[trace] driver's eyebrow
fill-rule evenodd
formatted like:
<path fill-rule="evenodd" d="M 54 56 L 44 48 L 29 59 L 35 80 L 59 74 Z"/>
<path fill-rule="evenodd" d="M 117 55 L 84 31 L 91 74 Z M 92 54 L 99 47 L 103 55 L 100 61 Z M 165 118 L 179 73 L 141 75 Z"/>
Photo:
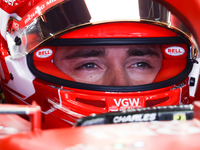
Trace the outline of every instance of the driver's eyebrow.
<path fill-rule="evenodd" d="M 143 56 L 147 55 L 152 56 L 160 57 L 159 53 L 149 48 L 140 48 L 142 49 L 128 48 L 130 49 L 126 52 L 127 54 L 127 56 Z"/>
<path fill-rule="evenodd" d="M 102 57 L 106 55 L 105 49 L 79 49 L 81 50 L 76 50 L 76 51 L 66 56 L 65 55 L 65 59 L 70 59 L 81 58 L 96 57 Z"/>

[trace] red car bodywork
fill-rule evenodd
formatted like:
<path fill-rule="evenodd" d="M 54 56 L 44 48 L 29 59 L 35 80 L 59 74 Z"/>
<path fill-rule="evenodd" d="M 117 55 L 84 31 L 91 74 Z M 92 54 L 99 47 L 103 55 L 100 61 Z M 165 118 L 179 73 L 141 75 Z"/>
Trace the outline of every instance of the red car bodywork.
<path fill-rule="evenodd" d="M 15 107 L 10 105 L 10 109 L 14 110 L 21 107 L 21 109 L 32 109 L 32 113 L 29 115 L 36 117 L 32 122 L 32 132 L 31 129 L 31 124 L 23 119 L 16 115 L 1 115 L 0 119 L 5 121 L 1 122 L 0 137 L 0 149 L 27 149 L 31 150 L 40 149 L 49 149 L 80 150 L 88 150 L 93 149 L 98 150 L 133 149 L 161 149 L 165 150 L 172 149 L 181 149 L 185 150 L 190 149 L 199 149 L 200 145 L 198 141 L 200 136 L 200 102 L 194 102 L 194 117 L 192 120 L 182 121 L 157 121 L 149 122 L 127 123 L 120 124 L 102 125 L 98 125 L 82 127 L 68 128 L 63 128 L 47 130 L 41 130 L 40 126 L 40 122 L 41 116 L 40 117 L 38 106 L 33 105 L 31 106 L 22 106 L 16 105 Z M 6 108 L 6 106 L 9 111 L 9 105 L 2 106 L 1 104 L 0 108 Z"/>

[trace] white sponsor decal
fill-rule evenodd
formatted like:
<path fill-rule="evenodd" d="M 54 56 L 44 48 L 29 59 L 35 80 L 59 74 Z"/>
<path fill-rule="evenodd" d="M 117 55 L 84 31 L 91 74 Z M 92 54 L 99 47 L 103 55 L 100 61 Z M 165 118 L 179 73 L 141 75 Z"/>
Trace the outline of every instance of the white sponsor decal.
<path fill-rule="evenodd" d="M 104 124 L 105 120 L 105 118 L 96 118 L 94 119 L 88 120 L 84 122 L 81 126 L 85 126 L 92 125 Z"/>
<path fill-rule="evenodd" d="M 19 24 L 17 22 L 13 22 L 13 27 L 15 30 L 19 29 Z"/>
<path fill-rule="evenodd" d="M 41 5 L 36 7 L 34 12 L 32 12 L 32 13 L 27 15 L 27 17 L 24 22 L 26 24 L 36 16 L 37 14 L 40 15 L 42 14 L 42 10 L 44 9 L 49 5 L 54 2 L 56 2 L 56 0 L 50 0 L 45 3 Z"/>
<path fill-rule="evenodd" d="M 135 106 L 127 106 L 129 107 L 125 106 L 126 107 L 122 106 L 120 107 L 119 108 L 120 111 L 132 109 L 139 108 L 142 106 L 137 107 Z"/>
<path fill-rule="evenodd" d="M 41 9 L 42 11 L 45 7 L 44 3 L 43 5 L 39 6 L 36 7 L 34 12 L 30 14 L 27 15 L 27 19 L 25 19 L 25 24 L 27 24 L 31 19 L 35 17 L 36 14 L 40 15 L 41 13 Z"/>
<path fill-rule="evenodd" d="M 123 106 L 138 106 L 139 102 L 139 98 L 135 99 L 137 98 L 130 99 L 132 98 L 125 98 L 121 99 L 122 98 L 118 99 L 120 100 L 114 99 L 114 101 L 117 107 L 118 106 L 119 108 L 120 104 Z"/>
<path fill-rule="evenodd" d="M 185 52 L 184 48 L 177 46 L 173 46 L 169 47 L 165 49 L 165 53 L 172 56 L 179 56 L 184 54 Z"/>
<path fill-rule="evenodd" d="M 15 1 L 17 0 L 2 0 L 7 3 L 9 4 L 7 5 L 13 6 Z"/>
<path fill-rule="evenodd" d="M 56 0 L 50 0 L 46 2 L 46 4 L 47 6 L 54 2 L 56 2 Z"/>
<path fill-rule="evenodd" d="M 116 106 L 112 106 L 111 107 L 110 106 L 108 110 L 109 112 L 112 111 L 110 112 L 118 111 L 118 107 Z"/>
<path fill-rule="evenodd" d="M 154 121 L 156 118 L 156 113 L 152 113 L 150 114 L 139 114 L 124 116 L 115 116 L 113 119 L 113 123 L 120 123 L 133 122 L 137 122 L 150 121 Z"/>
<path fill-rule="evenodd" d="M 52 55 L 53 53 L 54 52 L 50 49 L 45 48 L 47 49 L 42 49 L 36 52 L 36 56 L 40 58 L 46 58 Z"/>

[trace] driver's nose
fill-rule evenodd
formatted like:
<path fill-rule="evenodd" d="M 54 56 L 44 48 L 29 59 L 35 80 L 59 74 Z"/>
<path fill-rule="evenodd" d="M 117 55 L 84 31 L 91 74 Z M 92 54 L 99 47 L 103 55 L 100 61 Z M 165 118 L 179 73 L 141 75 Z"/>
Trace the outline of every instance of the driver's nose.
<path fill-rule="evenodd" d="M 132 83 L 130 82 L 130 78 L 127 73 L 125 69 L 123 67 L 119 67 L 115 66 L 114 68 L 110 69 L 106 72 L 106 74 L 104 78 L 105 78 L 104 83 L 105 81 L 105 85 L 114 86 L 131 86 Z"/>

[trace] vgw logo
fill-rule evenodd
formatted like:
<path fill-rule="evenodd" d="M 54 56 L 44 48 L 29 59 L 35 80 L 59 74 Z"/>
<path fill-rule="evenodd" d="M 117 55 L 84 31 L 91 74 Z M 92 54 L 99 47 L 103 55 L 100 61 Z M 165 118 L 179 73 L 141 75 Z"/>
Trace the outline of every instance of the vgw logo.
<path fill-rule="evenodd" d="M 114 99 L 114 101 L 117 107 L 119 107 L 121 103 L 122 106 L 138 106 L 140 99 L 139 98 L 135 99 L 137 98 L 130 99 L 132 98 L 125 98 L 121 99 L 122 98 L 118 99 L 120 100 Z"/>

